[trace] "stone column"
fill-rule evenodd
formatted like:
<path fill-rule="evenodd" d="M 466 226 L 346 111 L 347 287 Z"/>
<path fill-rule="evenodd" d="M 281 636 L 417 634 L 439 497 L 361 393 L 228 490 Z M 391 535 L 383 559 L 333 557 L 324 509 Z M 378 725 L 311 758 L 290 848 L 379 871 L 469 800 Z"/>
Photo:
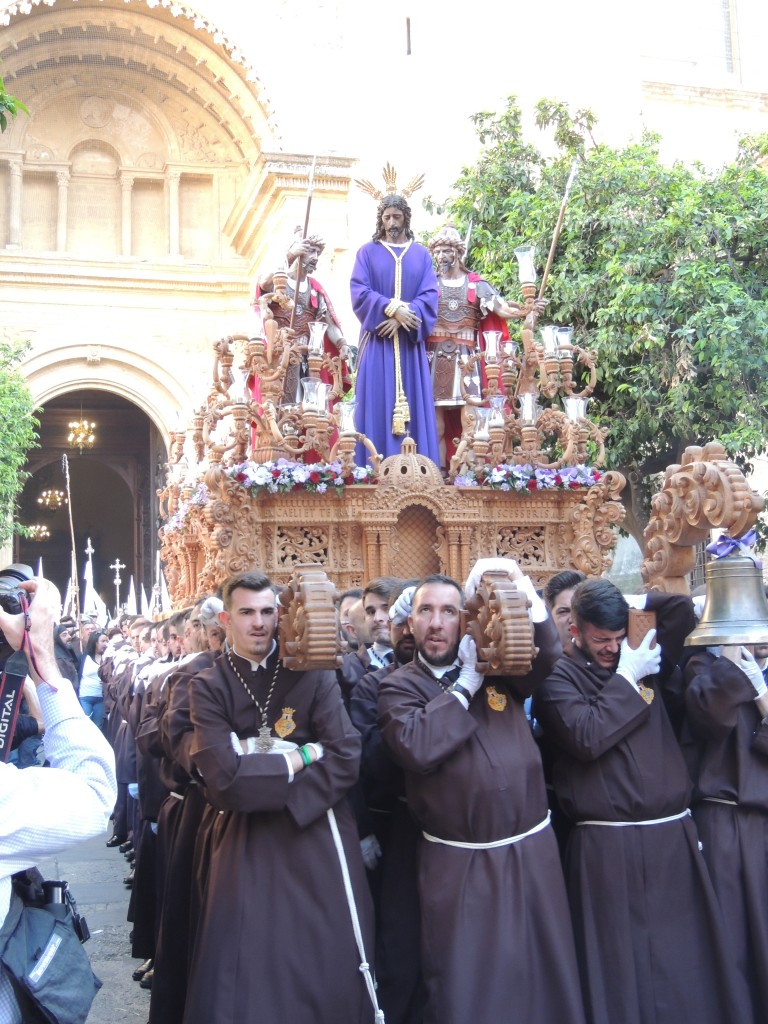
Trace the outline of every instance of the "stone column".
<path fill-rule="evenodd" d="M 134 176 L 125 172 L 121 172 L 120 179 L 122 199 L 121 216 L 122 242 L 122 256 L 132 256 L 132 191 L 134 183 Z"/>
<path fill-rule="evenodd" d="M 57 217 L 56 252 L 66 252 L 67 248 L 68 197 L 68 189 L 70 181 L 70 174 L 68 170 L 56 172 L 57 186 Z"/>
<path fill-rule="evenodd" d="M 21 213 L 23 172 L 21 159 L 16 158 L 9 161 L 10 181 L 9 206 L 9 231 L 7 248 L 21 248 Z"/>
<path fill-rule="evenodd" d="M 167 175 L 169 203 L 169 254 L 173 256 L 180 256 L 180 205 L 179 198 L 181 171 L 169 171 Z"/>

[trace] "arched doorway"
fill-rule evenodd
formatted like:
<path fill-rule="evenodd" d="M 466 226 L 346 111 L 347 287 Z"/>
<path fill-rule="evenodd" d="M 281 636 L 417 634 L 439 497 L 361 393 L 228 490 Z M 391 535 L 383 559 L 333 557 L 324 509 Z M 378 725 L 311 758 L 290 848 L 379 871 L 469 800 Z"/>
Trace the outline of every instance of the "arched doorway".
<path fill-rule="evenodd" d="M 158 517 L 156 490 L 161 484 L 167 454 L 160 432 L 141 408 L 109 391 L 82 389 L 69 392 L 47 401 L 40 415 L 40 447 L 31 453 L 26 469 L 30 474 L 21 496 L 19 520 L 25 526 L 41 525 L 50 535 L 43 538 L 17 538 L 15 558 L 36 568 L 41 557 L 46 575 L 65 593 L 70 574 L 72 551 L 68 506 L 46 509 L 39 499 L 44 491 L 66 490 L 61 456 L 67 454 L 78 575 L 81 588 L 88 537 L 93 548 L 94 585 L 109 608 L 116 607 L 113 562 L 122 562 L 121 602 L 126 600 L 129 578 L 133 576 L 138 594 L 141 584 L 149 594 L 155 581 Z M 81 417 L 96 424 L 94 446 L 79 451 L 68 444 L 69 423 Z"/>

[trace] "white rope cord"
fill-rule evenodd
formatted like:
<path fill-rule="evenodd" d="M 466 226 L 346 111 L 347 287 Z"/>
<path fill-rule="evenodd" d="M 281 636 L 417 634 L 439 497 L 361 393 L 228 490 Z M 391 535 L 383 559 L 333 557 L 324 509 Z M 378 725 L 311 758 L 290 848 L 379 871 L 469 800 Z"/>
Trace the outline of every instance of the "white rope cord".
<path fill-rule="evenodd" d="M 631 827 L 638 826 L 652 826 L 680 820 L 692 814 L 689 808 L 677 814 L 663 818 L 635 821 L 615 821 L 587 820 L 576 822 L 578 826 Z"/>
<path fill-rule="evenodd" d="M 370 967 L 366 957 L 363 939 L 355 900 L 348 869 L 346 857 L 333 809 L 329 807 L 327 814 L 342 874 L 346 896 L 356 942 L 361 960 L 359 970 L 363 975 L 370 999 L 374 1009 L 374 1018 L 375 1024 L 384 1024 L 385 1020 L 384 1013 L 379 1007 L 376 995 L 375 986 Z"/>

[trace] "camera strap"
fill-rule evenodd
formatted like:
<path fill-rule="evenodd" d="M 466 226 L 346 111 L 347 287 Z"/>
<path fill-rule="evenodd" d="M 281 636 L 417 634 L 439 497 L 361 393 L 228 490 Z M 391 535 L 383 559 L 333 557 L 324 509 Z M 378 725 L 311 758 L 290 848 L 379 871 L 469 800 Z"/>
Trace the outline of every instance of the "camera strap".
<path fill-rule="evenodd" d="M 0 758 L 1 762 L 7 762 L 11 752 L 13 737 L 22 697 L 24 685 L 27 675 L 27 661 L 25 655 L 20 652 L 15 652 L 5 663 L 0 680 Z"/>

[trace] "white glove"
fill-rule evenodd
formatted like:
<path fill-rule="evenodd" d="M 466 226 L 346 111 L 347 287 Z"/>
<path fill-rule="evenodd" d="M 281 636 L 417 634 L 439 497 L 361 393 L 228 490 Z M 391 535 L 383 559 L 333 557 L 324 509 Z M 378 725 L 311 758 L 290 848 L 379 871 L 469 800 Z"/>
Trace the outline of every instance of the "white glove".
<path fill-rule="evenodd" d="M 474 639 L 468 634 L 462 638 L 459 648 L 458 655 L 461 668 L 457 682 L 473 696 L 476 694 L 483 682 L 484 677 L 476 670 L 477 660 L 477 652 Z"/>
<path fill-rule="evenodd" d="M 534 623 L 539 623 L 543 622 L 548 618 L 549 614 L 547 607 L 541 598 L 536 592 L 534 585 L 530 577 L 523 575 L 523 577 L 515 581 L 516 589 L 527 596 L 531 604 L 531 618 Z"/>
<path fill-rule="evenodd" d="M 624 677 L 636 687 L 641 679 L 655 674 L 659 671 L 661 659 L 661 649 L 659 645 L 651 649 L 656 636 L 656 630 L 649 630 L 639 647 L 635 650 L 631 649 L 626 639 L 622 641 L 619 661 L 616 672 Z"/>
<path fill-rule="evenodd" d="M 742 646 L 741 649 L 741 659 L 738 664 L 741 669 L 749 679 L 755 692 L 755 699 L 759 698 L 765 695 L 768 691 L 767 685 L 761 669 L 757 664 L 752 653 Z"/>
<path fill-rule="evenodd" d="M 472 568 L 465 584 L 465 594 L 467 598 L 474 596 L 476 592 L 483 574 L 488 571 L 501 571 L 509 573 L 513 579 L 519 578 L 521 571 L 517 562 L 513 559 L 500 557 L 479 558 Z"/>
<path fill-rule="evenodd" d="M 138 799 L 139 793 L 139 788 L 138 783 L 129 783 L 127 787 L 129 795 L 134 799 Z"/>
<path fill-rule="evenodd" d="M 364 865 L 370 871 L 375 870 L 378 862 L 382 855 L 382 851 L 378 839 L 373 833 L 360 840 L 360 844 Z"/>
<path fill-rule="evenodd" d="M 645 594 L 629 595 L 623 595 L 627 603 L 631 609 L 640 610 L 645 610 L 646 608 L 648 595 L 644 593 Z"/>
<path fill-rule="evenodd" d="M 404 624 L 407 620 L 411 613 L 413 596 L 416 590 L 416 586 L 411 586 L 404 589 L 389 610 L 389 618 L 393 625 L 399 626 Z"/>
<path fill-rule="evenodd" d="M 700 620 L 703 612 L 706 601 L 706 595 L 699 595 L 692 598 L 694 613 L 697 622 Z"/>

